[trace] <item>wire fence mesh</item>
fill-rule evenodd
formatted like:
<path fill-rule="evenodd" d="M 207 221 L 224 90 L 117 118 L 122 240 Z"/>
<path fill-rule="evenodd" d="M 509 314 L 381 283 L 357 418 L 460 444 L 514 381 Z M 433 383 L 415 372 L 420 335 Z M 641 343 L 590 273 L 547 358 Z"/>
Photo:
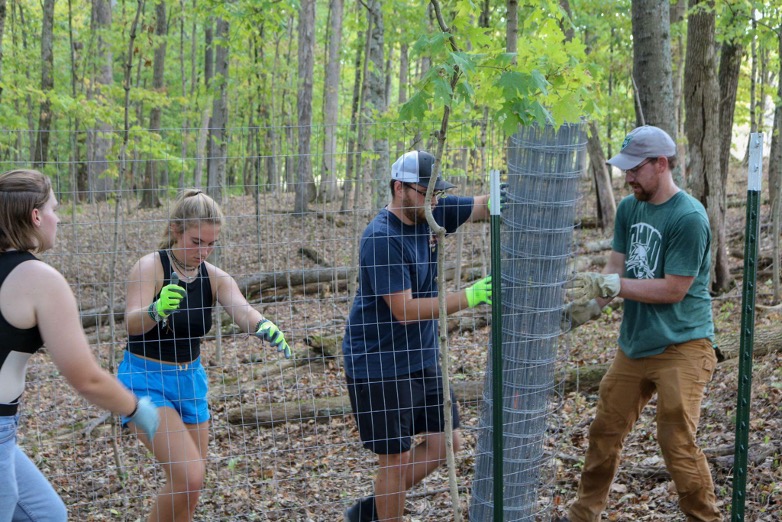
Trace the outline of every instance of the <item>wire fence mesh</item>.
<path fill-rule="evenodd" d="M 278 325 L 294 347 L 295 361 L 282 361 L 274 350 L 238 330 L 222 312 L 201 347 L 208 376 L 211 416 L 206 482 L 195 514 L 198 520 L 338 520 L 348 503 L 371 491 L 376 458 L 361 446 L 350 412 L 342 366 L 341 342 L 356 277 L 356 250 L 361 232 L 386 198 L 389 165 L 374 175 L 372 154 L 349 150 L 350 129 L 341 129 L 335 167 L 341 174 L 354 159 L 352 187 L 339 182 L 340 191 L 332 202 L 312 201 L 307 214 L 293 214 L 296 155 L 291 151 L 265 152 L 254 141 L 263 129 L 231 128 L 221 202 L 225 218 L 213 262 L 236 279 L 249 302 Z M 509 496 L 526 516 L 544 517 L 551 503 L 516 487 L 551 487 L 543 452 L 549 398 L 557 385 L 554 375 L 561 303 L 559 285 L 564 279 L 573 222 L 573 195 L 581 175 L 574 151 L 566 146 L 579 134 L 575 130 L 551 144 L 555 150 L 524 153 L 514 144 L 507 159 L 504 138 L 492 128 L 466 122 L 454 124 L 442 171 L 462 195 L 488 194 L 488 169 L 506 169 L 513 200 L 503 230 L 503 283 L 506 287 L 506 408 L 515 415 L 506 419 L 508 461 L 520 467 L 509 472 Z M 198 131 L 160 130 L 157 148 L 137 146 L 123 172 L 119 160 L 102 159 L 103 173 L 87 175 L 91 160 L 72 161 L 68 146 L 87 136 L 63 133 L 50 139 L 56 152 L 42 170 L 52 177 L 61 206 L 57 246 L 41 257 L 63 273 L 76 294 L 88 338 L 103 367 L 115 372 L 128 338 L 123 325 L 124 299 L 130 267 L 143 255 L 155 251 L 166 227 L 177 186 L 194 186 L 201 158 L 194 152 Z M 63 496 L 73 520 L 145 520 L 166 473 L 138 441 L 69 388 L 45 353 L 38 353 L 29 366 L 18 442 Z M 449 317 L 449 360 L 460 406 L 466 448 L 456 457 L 460 484 L 476 495 L 477 481 L 491 464 L 481 456 L 487 448 L 478 442 L 486 420 L 479 422 L 488 338 L 489 308 L 485 307 Z M 489 262 L 488 224 L 466 224 L 441 247 L 448 271 L 447 291 L 455 290 L 488 273 Z M 445 470 L 440 469 L 407 497 L 417 520 L 441 520 L 450 503 Z M 0 130 L 0 171 L 25 165 L 22 134 Z M 387 136 L 410 136 L 391 147 L 400 153 L 411 147 L 434 149 L 432 139 L 391 126 L 376 131 Z M 150 162 L 156 166 L 154 187 L 145 186 L 144 172 Z M 140 208 L 150 191 L 160 200 L 161 207 Z M 314 154 L 315 183 L 320 184 L 322 155 Z M 116 133 L 106 158 L 117 158 Z M 549 180 L 538 175 L 542 171 L 559 173 Z M 460 499 L 466 512 L 469 493 Z M 474 459 L 480 471 L 472 479 Z M 482 513 L 471 520 L 489 520 Z"/>

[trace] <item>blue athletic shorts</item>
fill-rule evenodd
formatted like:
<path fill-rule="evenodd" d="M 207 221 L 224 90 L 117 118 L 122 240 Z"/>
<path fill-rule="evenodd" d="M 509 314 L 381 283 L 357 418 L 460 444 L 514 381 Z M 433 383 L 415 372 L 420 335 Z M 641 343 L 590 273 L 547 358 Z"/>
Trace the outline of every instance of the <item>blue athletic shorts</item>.
<path fill-rule="evenodd" d="M 422 433 L 441 433 L 445 431 L 444 407 L 444 398 L 439 365 L 406 375 L 382 379 L 354 379 L 347 377 L 347 386 L 352 407 L 363 446 L 377 454 L 398 454 L 411 450 L 413 436 Z M 460 426 L 459 413 L 452 389 L 452 425 L 455 430 Z"/>
<path fill-rule="evenodd" d="M 208 386 L 206 373 L 200 362 L 200 357 L 186 364 L 179 364 L 150 360 L 132 354 L 126 350 L 124 357 L 119 367 L 117 378 L 138 397 L 149 397 L 156 406 L 172 408 L 177 411 L 185 424 L 199 424 L 211 419 L 207 400 Z M 122 417 L 123 426 L 130 420 L 126 417 Z"/>

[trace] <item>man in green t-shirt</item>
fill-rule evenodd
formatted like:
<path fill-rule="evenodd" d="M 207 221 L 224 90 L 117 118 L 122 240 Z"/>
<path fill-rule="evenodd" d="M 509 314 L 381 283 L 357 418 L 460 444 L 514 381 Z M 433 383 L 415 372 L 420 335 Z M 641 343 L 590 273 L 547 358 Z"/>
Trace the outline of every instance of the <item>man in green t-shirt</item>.
<path fill-rule="evenodd" d="M 576 522 L 598 522 L 605 507 L 609 490 L 619 464 L 622 444 L 646 404 L 657 393 L 657 435 L 666 465 L 676 485 L 680 507 L 690 521 L 721 521 L 708 463 L 695 438 L 705 386 L 711 379 L 716 362 L 712 341 L 713 327 L 710 296 L 708 290 L 710 279 L 710 230 L 708 218 L 703 206 L 674 183 L 671 170 L 675 165 L 676 146 L 668 134 L 655 126 L 643 126 L 635 129 L 625 138 L 621 151 L 607 162 L 623 171 L 634 194 L 623 199 L 618 207 L 611 255 L 603 273 L 578 273 L 568 288 L 573 327 L 599 316 L 601 308 L 616 296 L 624 298 L 624 311 L 616 357 L 601 383 L 596 415 L 589 431 L 589 443 L 576 501 L 569 509 L 569 520 Z"/>

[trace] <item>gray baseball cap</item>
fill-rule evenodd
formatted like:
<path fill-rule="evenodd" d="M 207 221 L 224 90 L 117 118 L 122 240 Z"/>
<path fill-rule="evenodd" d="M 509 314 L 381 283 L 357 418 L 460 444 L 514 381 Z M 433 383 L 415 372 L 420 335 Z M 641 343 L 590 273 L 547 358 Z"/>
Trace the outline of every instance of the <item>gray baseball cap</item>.
<path fill-rule="evenodd" d="M 645 125 L 635 129 L 627 135 L 623 142 L 621 151 L 606 162 L 622 170 L 633 169 L 648 158 L 671 157 L 676 155 L 676 145 L 670 136 L 663 130 L 655 126 Z"/>
<path fill-rule="evenodd" d="M 415 183 L 425 187 L 429 186 L 435 159 L 431 154 L 425 151 L 411 151 L 404 154 L 395 161 L 392 166 L 392 179 L 400 181 L 404 183 Z M 443 180 L 442 177 L 438 176 L 435 183 L 434 190 L 447 190 L 457 186 Z"/>

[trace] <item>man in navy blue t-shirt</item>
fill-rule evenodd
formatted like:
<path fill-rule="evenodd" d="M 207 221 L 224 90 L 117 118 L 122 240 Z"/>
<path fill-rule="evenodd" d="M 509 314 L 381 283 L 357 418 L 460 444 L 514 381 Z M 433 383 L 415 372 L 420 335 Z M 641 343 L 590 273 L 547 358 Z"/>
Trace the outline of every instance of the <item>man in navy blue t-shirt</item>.
<path fill-rule="evenodd" d="M 367 226 L 360 241 L 360 277 L 359 288 L 350 313 L 343 342 L 346 374 L 351 403 L 363 445 L 379 456 L 379 470 L 375 479 L 373 496 L 362 499 L 346 510 L 345 521 L 402 521 L 406 491 L 437 468 L 445 459 L 443 395 L 438 353 L 437 238 L 427 223 L 424 211 L 426 194 L 434 167 L 434 157 L 425 151 L 410 151 L 393 163 L 390 185 L 392 200 Z M 433 187 L 432 212 L 435 221 L 450 234 L 467 221 L 484 220 L 489 218 L 489 196 L 468 197 L 446 196 L 446 191 L 455 187 L 438 176 Z M 446 295 L 447 314 L 492 301 L 490 275 L 466 289 Z M 453 406 L 454 452 L 460 448 L 459 417 L 455 401 Z M 412 447 L 412 436 L 423 434 L 423 441 Z"/>

